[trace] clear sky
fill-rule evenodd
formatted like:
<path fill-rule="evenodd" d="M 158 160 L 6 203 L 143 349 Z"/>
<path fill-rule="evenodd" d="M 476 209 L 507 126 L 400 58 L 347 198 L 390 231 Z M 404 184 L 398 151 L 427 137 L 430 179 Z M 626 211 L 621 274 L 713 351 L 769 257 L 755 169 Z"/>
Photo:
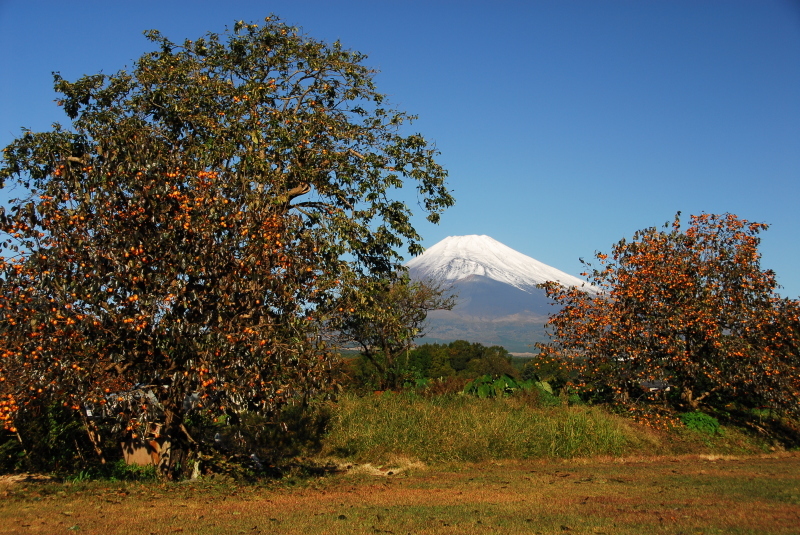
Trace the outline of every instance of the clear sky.
<path fill-rule="evenodd" d="M 208 31 L 220 32 L 238 19 L 257 23 L 272 12 L 314 38 L 341 43 L 369 55 L 367 64 L 380 70 L 376 84 L 398 108 L 420 115 L 412 129 L 437 144 L 457 202 L 436 227 L 418 220 L 427 247 L 450 235 L 485 234 L 529 256 L 575 275 L 582 270 L 578 257 L 588 258 L 639 229 L 668 222 L 679 209 L 683 214 L 731 212 L 750 220 L 772 224 L 762 239 L 762 267 L 776 270 L 783 294 L 797 299 L 800 291 L 800 0 L 467 1 L 332 0 L 242 1 L 46 1 L 0 0 L 0 145 L 5 146 L 25 127 L 45 131 L 53 121 L 68 122 L 54 102 L 51 71 L 59 71 L 68 80 L 99 72 L 115 73 L 152 48 L 141 32 L 155 27 L 173 40 L 194 39 Z"/>

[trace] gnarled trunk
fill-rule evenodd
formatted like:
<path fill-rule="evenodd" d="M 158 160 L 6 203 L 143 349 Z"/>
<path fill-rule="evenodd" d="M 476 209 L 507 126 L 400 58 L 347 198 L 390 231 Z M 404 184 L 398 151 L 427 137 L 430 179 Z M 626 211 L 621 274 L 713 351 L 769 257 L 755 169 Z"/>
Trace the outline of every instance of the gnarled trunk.
<path fill-rule="evenodd" d="M 165 409 L 165 421 L 162 431 L 165 441 L 162 447 L 159 462 L 159 469 L 162 475 L 169 479 L 180 479 L 181 475 L 188 471 L 188 462 L 197 444 L 188 432 L 184 424 L 185 411 L 181 405 L 170 403 Z"/>

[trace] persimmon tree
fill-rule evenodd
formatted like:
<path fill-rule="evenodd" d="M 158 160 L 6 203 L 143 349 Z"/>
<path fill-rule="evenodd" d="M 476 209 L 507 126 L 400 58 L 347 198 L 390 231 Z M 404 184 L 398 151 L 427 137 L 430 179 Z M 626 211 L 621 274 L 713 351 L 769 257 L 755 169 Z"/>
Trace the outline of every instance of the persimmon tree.
<path fill-rule="evenodd" d="M 403 381 L 409 379 L 408 352 L 413 346 L 414 340 L 424 335 L 425 322 L 428 312 L 435 310 L 450 310 L 455 304 L 455 296 L 445 287 L 435 281 L 411 280 L 405 271 L 400 271 L 388 277 L 373 279 L 364 278 L 357 284 L 344 291 L 339 305 L 337 319 L 328 326 L 335 334 L 335 338 L 340 345 L 356 344 L 362 355 L 377 371 L 377 389 L 394 389 L 402 385 Z"/>
<path fill-rule="evenodd" d="M 410 182 L 429 220 L 437 223 L 441 211 L 453 203 L 435 149 L 419 135 L 402 133 L 413 117 L 390 107 L 374 85 L 375 71 L 363 65 L 364 55 L 309 38 L 271 16 L 263 25 L 236 23 L 232 29 L 176 44 L 154 30 L 145 33 L 156 49 L 142 56 L 130 70 L 86 76 L 72 83 L 55 74 L 55 87 L 70 123 L 41 133 L 26 131 L 3 151 L 0 180 L 14 198 L 0 217 L 6 255 L 0 263 L 0 415 L 11 432 L 48 402 L 66 406 L 81 417 L 101 454 L 101 434 L 143 433 L 149 423 L 158 421 L 172 448 L 172 466 L 199 446 L 185 426 L 189 410 L 214 418 L 255 411 L 269 418 L 286 403 L 298 403 L 328 389 L 332 355 L 319 336 L 319 327 L 336 315 L 342 288 L 352 286 L 362 278 L 392 273 L 399 265 L 403 245 L 414 255 L 422 250 L 407 207 L 396 192 Z"/>
<path fill-rule="evenodd" d="M 800 308 L 797 301 L 779 298 L 774 272 L 760 269 L 759 233 L 767 228 L 767 224 L 749 222 L 731 214 L 691 216 L 689 227 L 682 230 L 679 215 L 662 229 L 650 228 L 636 232 L 630 241 L 624 239 L 613 246 L 610 254 L 596 253 L 598 265 L 585 273 L 591 288 L 563 287 L 551 282 L 546 285 L 547 292 L 562 308 L 548 320 L 551 342 L 539 346 L 543 356 L 556 358 L 580 370 L 579 386 L 606 390 L 618 401 L 628 404 L 651 402 L 666 403 L 674 408 L 725 407 L 769 407 L 795 416 L 800 415 L 800 357 L 798 353 Z"/>

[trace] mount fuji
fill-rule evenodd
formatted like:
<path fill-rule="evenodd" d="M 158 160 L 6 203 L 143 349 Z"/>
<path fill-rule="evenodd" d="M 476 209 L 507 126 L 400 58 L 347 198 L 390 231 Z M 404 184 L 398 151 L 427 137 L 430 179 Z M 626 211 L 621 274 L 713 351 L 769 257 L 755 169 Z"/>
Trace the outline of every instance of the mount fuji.
<path fill-rule="evenodd" d="M 589 291 L 595 290 L 582 280 L 523 254 L 485 235 L 449 236 L 406 264 L 411 278 L 415 280 L 433 280 L 441 283 L 458 295 L 457 303 L 452 311 L 434 311 L 429 314 L 426 334 L 419 342 L 446 342 L 462 339 L 487 345 L 501 345 L 513 352 L 531 352 L 536 342 L 545 340 L 544 324 L 549 314 L 557 311 L 552 302 L 536 285 L 548 281 L 556 281 L 566 286 L 583 286 Z"/>

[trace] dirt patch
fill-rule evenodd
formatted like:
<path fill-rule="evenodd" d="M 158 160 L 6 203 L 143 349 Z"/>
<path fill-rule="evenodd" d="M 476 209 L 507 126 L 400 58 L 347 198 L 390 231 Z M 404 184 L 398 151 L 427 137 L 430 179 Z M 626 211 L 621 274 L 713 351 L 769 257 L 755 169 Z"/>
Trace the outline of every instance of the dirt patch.
<path fill-rule="evenodd" d="M 416 471 L 423 470 L 427 467 L 424 463 L 406 458 L 399 457 L 384 465 L 377 466 L 370 463 L 365 463 L 361 464 L 338 461 L 332 461 L 337 468 L 337 472 L 344 473 L 359 474 L 384 477 L 395 476 L 411 471 Z"/>
<path fill-rule="evenodd" d="M 53 481 L 51 476 L 40 474 L 36 474 L 20 473 L 22 474 L 0 475 L 0 488 L 8 487 L 22 483 L 43 483 Z"/>

